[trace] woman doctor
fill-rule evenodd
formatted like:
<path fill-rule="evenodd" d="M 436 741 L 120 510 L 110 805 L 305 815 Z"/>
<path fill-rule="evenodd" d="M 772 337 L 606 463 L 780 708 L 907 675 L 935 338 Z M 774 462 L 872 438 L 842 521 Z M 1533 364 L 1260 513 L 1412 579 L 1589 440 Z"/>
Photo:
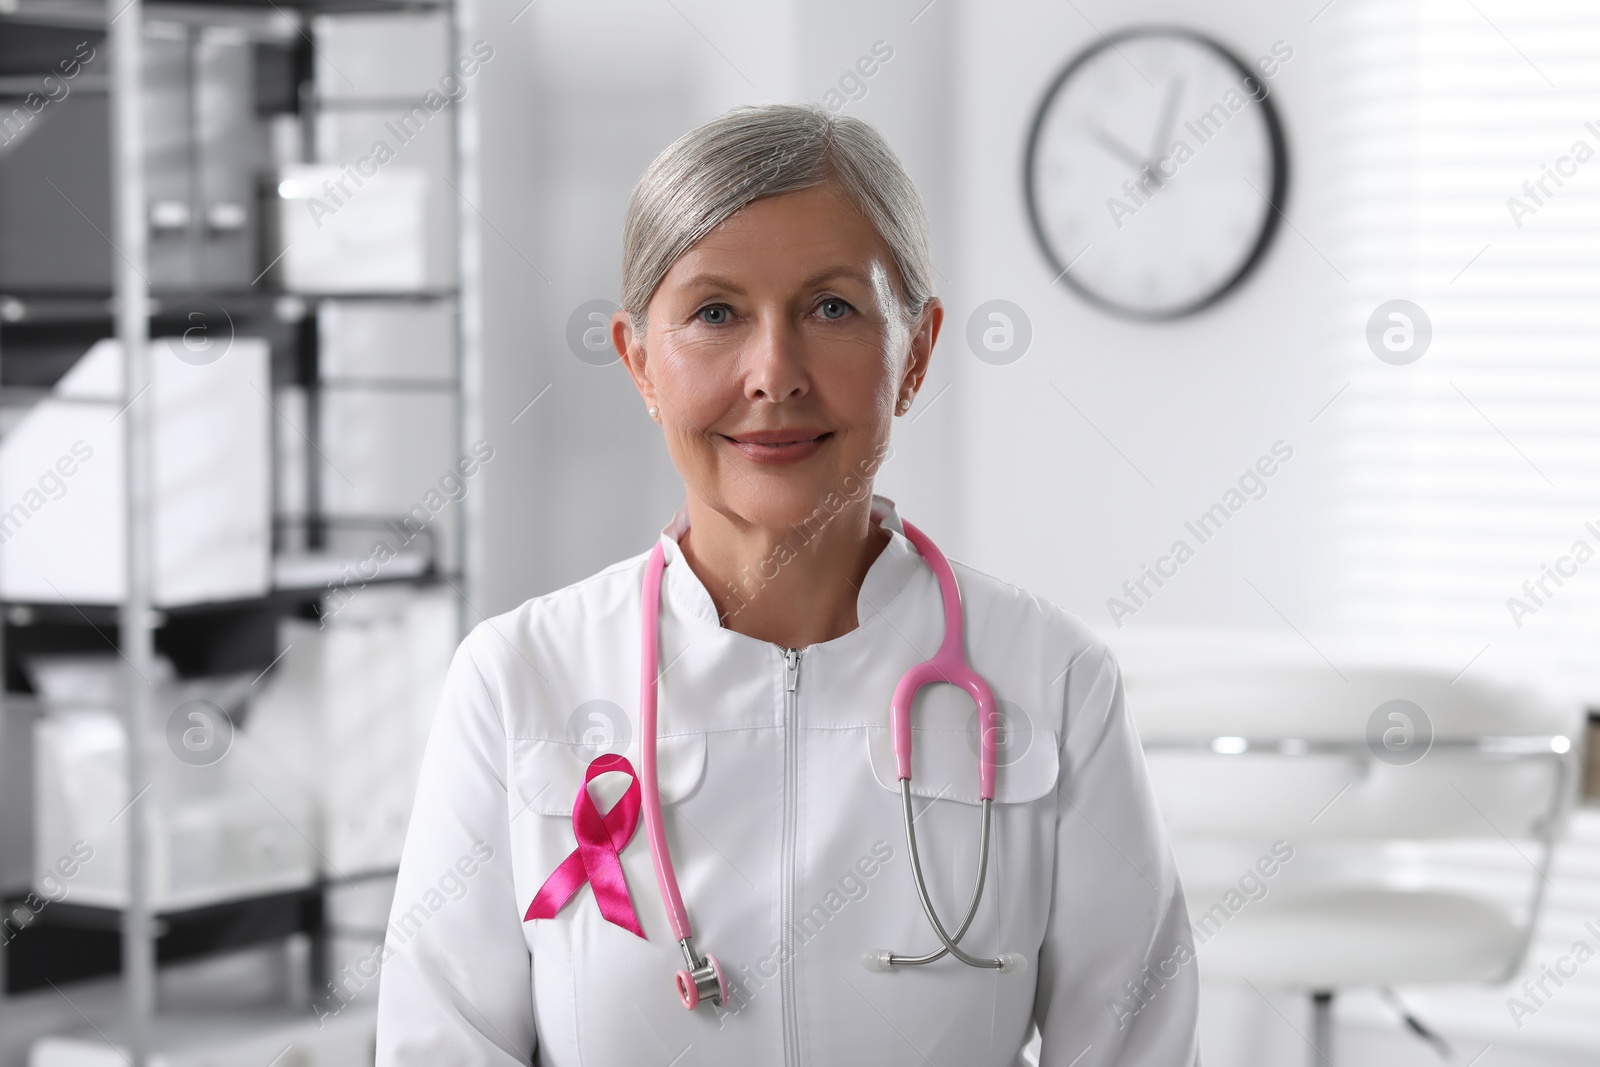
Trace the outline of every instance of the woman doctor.
<path fill-rule="evenodd" d="M 942 324 L 921 201 L 895 155 L 872 127 L 812 105 L 739 107 L 682 136 L 653 162 L 633 193 L 625 224 L 622 299 L 611 336 L 687 487 L 686 500 L 651 549 L 477 626 L 456 652 L 425 754 L 383 954 L 378 1019 L 378 1067 L 933 1064 L 1015 1066 L 1036 1024 L 1046 1067 L 1186 1067 L 1197 1062 L 1197 975 L 1185 903 L 1110 651 L 1062 608 L 914 543 L 891 501 L 870 491 L 890 452 L 891 423 L 913 407 Z M 956 580 L 955 647 L 992 691 L 997 715 L 984 727 L 969 689 L 938 683 L 919 690 L 910 709 L 908 794 L 889 711 L 902 675 L 940 650 L 950 619 L 936 566 Z M 902 816 L 912 825 L 936 930 L 922 903 Z M 992 784 L 979 783 L 984 734 L 994 736 Z M 651 849 L 653 798 L 670 887 Z M 983 856 L 982 899 L 962 931 Z"/>

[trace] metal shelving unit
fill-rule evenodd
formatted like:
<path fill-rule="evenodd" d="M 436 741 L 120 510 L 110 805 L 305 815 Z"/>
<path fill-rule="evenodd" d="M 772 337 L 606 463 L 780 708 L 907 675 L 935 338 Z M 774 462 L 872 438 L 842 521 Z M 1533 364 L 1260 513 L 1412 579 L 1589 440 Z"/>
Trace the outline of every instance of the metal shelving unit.
<path fill-rule="evenodd" d="M 126 663 L 127 771 L 131 794 L 151 778 L 143 745 L 132 742 L 159 726 L 151 689 L 139 680 L 153 675 L 159 635 L 176 621 L 199 620 L 191 629 L 216 629 L 215 620 L 256 615 L 271 618 L 307 609 L 325 589 L 273 589 L 265 598 L 157 611 L 153 598 L 153 411 L 136 401 L 152 383 L 152 308 L 174 294 L 153 292 L 150 283 L 150 194 L 146 179 L 144 30 L 147 16 L 180 12 L 190 18 L 276 11 L 295 18 L 308 47 L 307 18 L 316 15 L 434 11 L 448 14 L 451 57 L 462 56 L 476 32 L 475 0 L 439 0 L 423 3 L 370 0 L 214 0 L 178 5 L 126 0 L 14 0 L 0 18 L 103 30 L 109 70 L 102 72 L 110 108 L 111 231 L 103 234 L 113 251 L 110 292 L 43 293 L 21 298 L 0 295 L 0 322 L 74 321 L 110 327 L 124 351 L 124 397 L 135 398 L 120 415 L 125 443 L 127 596 L 115 609 L 9 603 L 8 619 L 60 626 L 116 627 L 116 646 Z M 128 906 L 120 911 L 56 904 L 52 922 L 106 936 L 113 924 L 119 933 L 130 1051 L 135 1067 L 148 1062 L 156 1003 L 158 941 L 169 958 L 200 954 L 240 943 L 239 930 L 258 940 L 301 929 L 318 934 L 323 924 L 325 881 L 294 892 L 169 915 L 154 915 L 146 891 L 152 827 L 145 808 L 135 801 L 126 811 Z M 463 455 L 482 435 L 482 349 L 477 92 L 452 101 L 456 283 L 445 293 L 295 294 L 316 316 L 321 300 L 450 298 L 455 306 L 457 443 Z M 461 633 L 474 621 L 482 559 L 481 493 L 468 493 L 460 502 L 455 564 L 422 580 L 449 580 L 459 595 Z M 269 301 L 279 294 L 198 289 L 198 294 L 227 304 Z M 325 976 L 318 974 L 310 988 L 320 990 Z"/>

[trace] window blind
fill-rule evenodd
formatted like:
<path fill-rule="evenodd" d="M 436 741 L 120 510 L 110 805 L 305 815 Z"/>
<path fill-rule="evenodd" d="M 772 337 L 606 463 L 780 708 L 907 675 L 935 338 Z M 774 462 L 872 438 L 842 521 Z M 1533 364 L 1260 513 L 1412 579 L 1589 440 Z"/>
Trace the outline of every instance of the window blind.
<path fill-rule="evenodd" d="M 1342 55 L 1341 214 L 1330 258 L 1349 279 L 1337 343 L 1350 359 L 1350 385 L 1327 412 L 1335 425 L 1343 481 L 1334 503 L 1327 601 L 1334 625 L 1463 663 L 1515 665 L 1600 704 L 1600 9 L 1579 0 L 1427 0 L 1399 5 L 1376 0 L 1347 0 L 1323 15 Z M 1379 306 L 1401 298 L 1419 306 L 1431 325 L 1431 342 L 1415 362 L 1385 362 L 1368 346 L 1368 321 Z"/>

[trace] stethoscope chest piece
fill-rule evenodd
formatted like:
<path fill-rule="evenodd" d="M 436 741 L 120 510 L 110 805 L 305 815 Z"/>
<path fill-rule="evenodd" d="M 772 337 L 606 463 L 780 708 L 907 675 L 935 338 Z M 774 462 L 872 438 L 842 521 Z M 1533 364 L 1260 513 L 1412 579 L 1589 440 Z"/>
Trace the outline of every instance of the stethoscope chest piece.
<path fill-rule="evenodd" d="M 702 1000 L 708 999 L 718 1007 L 727 1003 L 726 981 L 720 964 L 715 956 L 708 954 L 701 958 L 696 954 L 691 938 L 684 938 L 680 943 L 687 966 L 678 970 L 675 975 L 676 988 L 681 1002 L 687 1010 L 694 1010 Z"/>

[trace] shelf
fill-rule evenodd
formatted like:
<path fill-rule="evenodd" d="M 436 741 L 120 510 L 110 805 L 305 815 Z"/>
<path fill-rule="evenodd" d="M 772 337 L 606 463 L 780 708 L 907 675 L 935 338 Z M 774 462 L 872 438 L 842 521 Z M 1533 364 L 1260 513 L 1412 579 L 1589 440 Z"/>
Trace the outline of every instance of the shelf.
<path fill-rule="evenodd" d="M 409 11 L 428 11 L 449 9 L 450 0 L 203 0 L 203 2 L 168 3 L 147 3 L 143 6 L 147 16 L 159 18 L 179 18 L 199 12 L 233 12 L 282 17 L 287 12 L 319 14 L 401 13 Z M 17 0 L 0 14 L 0 24 L 11 22 L 58 26 L 89 27 L 104 27 L 107 17 L 107 4 L 96 0 Z"/>
<path fill-rule="evenodd" d="M 151 320 L 159 320 L 163 315 L 180 313 L 184 305 L 200 301 L 254 313 L 276 311 L 280 301 L 299 301 L 311 304 L 343 301 L 429 303 L 454 299 L 459 295 L 455 288 L 428 290 L 380 292 L 329 292 L 313 293 L 258 289 L 189 289 L 177 290 L 156 288 L 151 291 Z M 0 327 L 57 323 L 71 325 L 88 322 L 111 323 L 114 313 L 113 299 L 108 292 L 29 292 L 14 290 L 0 293 Z"/>
<path fill-rule="evenodd" d="M 275 940 L 298 932 L 318 936 L 327 932 L 325 898 L 327 891 L 395 877 L 398 868 L 388 867 L 322 879 L 296 889 L 156 914 L 158 963 L 171 963 Z M 0 915 L 29 914 L 33 916 L 20 930 L 12 926 L 0 927 L 6 934 L 15 931 L 9 941 L 0 935 L 0 950 L 6 953 L 4 994 L 11 995 L 46 986 L 46 980 L 61 983 L 115 974 L 120 970 L 122 909 L 77 905 L 66 901 L 47 903 L 35 913 L 23 893 L 0 896 Z"/>
<path fill-rule="evenodd" d="M 47 68 L 43 73 L 36 75 L 0 75 L 0 96 L 11 98 L 8 102 L 15 107 L 16 98 L 26 98 L 29 94 L 39 92 L 44 77 L 55 76 Z M 71 83 L 73 92 L 103 93 L 108 91 L 109 79 L 102 75 L 79 74 Z"/>
<path fill-rule="evenodd" d="M 329 594 L 327 585 L 276 588 L 261 596 L 227 601 L 210 601 L 156 609 L 159 628 L 169 624 L 171 620 L 254 611 L 275 611 L 279 614 L 289 613 L 299 607 L 310 604 Z M 116 628 L 119 620 L 119 607 L 114 604 L 81 604 L 22 602 L 0 602 L 8 627 L 20 628 L 37 625 L 71 625 Z M 363 586 L 394 587 L 410 585 L 434 585 L 457 578 L 431 569 L 423 569 L 415 573 L 380 577 L 366 581 Z"/>
<path fill-rule="evenodd" d="M 459 295 L 459 290 L 453 287 L 440 289 L 405 291 L 367 292 L 324 292 L 316 293 L 300 292 L 282 294 L 313 301 L 325 302 L 336 301 L 390 301 L 433 302 L 452 299 Z"/>
<path fill-rule="evenodd" d="M 153 633 L 155 651 L 171 660 L 181 678 L 264 672 L 280 656 L 279 619 L 288 618 L 318 619 L 318 602 L 329 593 L 326 586 L 276 590 L 259 598 L 189 605 L 157 611 Z M 114 605 L 89 605 L 6 603 L 3 607 L 6 686 L 14 695 L 29 691 L 24 662 L 31 655 L 64 653 L 109 653 L 117 650 L 121 635 L 119 608 Z M 461 576 L 429 571 L 416 576 L 381 577 L 367 582 L 365 588 L 435 588 L 447 582 L 459 587 Z"/>
<path fill-rule="evenodd" d="M 157 15 L 170 8 L 201 9 L 232 9 L 253 10 L 290 9 L 312 14 L 400 13 L 411 11 L 427 11 L 442 10 L 449 7 L 449 0 L 283 0 L 282 4 L 271 0 L 206 0 L 199 2 L 178 4 L 150 3 L 146 9 Z"/>
<path fill-rule="evenodd" d="M 5 994 L 12 995 L 55 984 L 117 974 L 121 968 L 121 909 L 84 906 L 65 902 L 45 904 L 6 945 Z M 296 933 L 321 934 L 324 919 L 323 882 L 295 890 L 157 915 L 156 961 L 168 964 L 277 939 Z M 0 901 L 6 915 L 17 909 L 30 913 L 21 896 Z"/>

